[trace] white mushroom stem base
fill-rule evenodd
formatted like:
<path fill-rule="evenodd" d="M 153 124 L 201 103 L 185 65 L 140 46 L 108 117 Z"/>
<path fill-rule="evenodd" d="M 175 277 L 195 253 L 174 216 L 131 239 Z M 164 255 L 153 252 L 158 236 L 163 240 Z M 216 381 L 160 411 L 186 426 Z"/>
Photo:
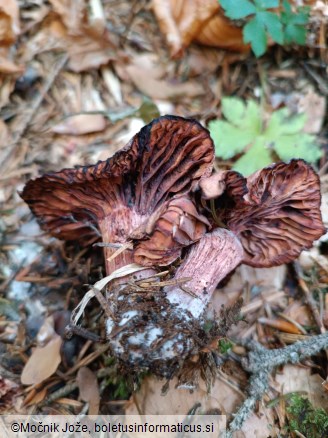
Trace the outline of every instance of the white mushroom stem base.
<path fill-rule="evenodd" d="M 132 291 L 128 285 L 124 287 L 120 286 L 119 293 L 112 291 L 107 295 L 107 299 L 112 305 L 112 310 L 115 320 L 107 318 L 107 337 L 114 355 L 132 370 L 138 371 L 148 369 L 157 374 L 168 377 L 189 357 L 208 346 L 215 338 L 225 335 L 228 328 L 226 321 L 214 320 L 210 324 L 205 310 L 218 283 L 222 280 L 243 260 L 243 250 L 241 244 L 234 234 L 225 229 L 218 229 L 207 234 L 189 250 L 182 264 L 175 273 L 174 280 L 180 280 L 184 278 L 191 278 L 186 284 L 188 291 L 178 285 L 166 287 L 162 290 Z"/>
<path fill-rule="evenodd" d="M 197 296 L 193 296 L 183 291 L 180 288 L 172 287 L 166 289 L 167 299 L 172 303 L 177 304 L 183 315 L 189 313 L 195 318 L 200 317 L 209 302 L 218 283 L 222 280 L 234 269 L 239 265 L 243 258 L 243 249 L 241 243 L 232 232 L 222 228 L 219 228 L 211 233 L 207 233 L 202 239 L 191 248 L 184 262 L 178 269 L 174 278 L 178 280 L 182 278 L 191 278 L 186 287 Z"/>

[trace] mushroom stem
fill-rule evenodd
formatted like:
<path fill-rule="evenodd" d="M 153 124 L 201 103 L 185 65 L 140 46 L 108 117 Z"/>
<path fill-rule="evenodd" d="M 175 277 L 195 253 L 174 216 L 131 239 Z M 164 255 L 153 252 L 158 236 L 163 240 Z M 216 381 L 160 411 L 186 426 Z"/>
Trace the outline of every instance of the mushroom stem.
<path fill-rule="evenodd" d="M 243 259 L 243 248 L 238 238 L 231 232 L 223 228 L 219 228 L 209 233 L 205 234 L 200 241 L 193 245 L 183 263 L 178 269 L 174 278 L 177 280 L 190 277 L 191 279 L 187 284 L 188 289 L 192 292 L 194 296 L 186 292 L 179 287 L 175 286 L 166 288 L 167 298 L 172 304 L 178 304 L 179 309 L 183 310 L 182 314 L 191 313 L 194 318 L 198 318 L 204 311 L 218 283 L 226 277 Z"/>
<path fill-rule="evenodd" d="M 106 216 L 101 220 L 99 222 L 99 226 L 104 246 L 104 252 L 106 271 L 107 275 L 109 275 L 117 269 L 130 264 L 134 263 L 133 253 L 129 247 L 127 239 L 127 232 L 131 227 L 131 219 L 129 214 L 123 214 L 119 217 L 112 215 L 112 217 Z M 116 223 L 119 219 L 121 223 Z M 120 232 L 122 236 L 118 235 Z"/>
<path fill-rule="evenodd" d="M 137 293 L 123 287 L 107 292 L 107 301 L 116 308 L 112 310 L 116 320 L 108 317 L 106 325 L 108 341 L 115 356 L 132 369 L 150 369 L 157 374 L 169 377 L 174 369 L 179 368 L 184 360 L 202 350 L 212 339 L 212 334 L 209 335 L 204 327 L 208 316 L 205 311 L 206 307 L 217 284 L 221 280 L 240 263 L 243 257 L 243 250 L 241 244 L 232 232 L 225 229 L 217 229 L 204 235 L 189 251 L 183 263 L 176 272 L 173 280 L 181 280 L 187 277 L 192 279 L 187 283 L 190 294 L 184 288 L 177 286 L 168 286 L 162 290 Z M 216 336 L 223 335 L 217 325 Z M 141 271 L 140 275 L 145 276 L 148 271 Z"/>

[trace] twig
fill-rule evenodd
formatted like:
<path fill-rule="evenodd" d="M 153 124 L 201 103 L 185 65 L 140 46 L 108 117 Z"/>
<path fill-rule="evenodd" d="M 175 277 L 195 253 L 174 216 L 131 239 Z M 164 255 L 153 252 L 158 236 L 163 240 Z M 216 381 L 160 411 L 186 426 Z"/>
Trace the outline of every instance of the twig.
<path fill-rule="evenodd" d="M 51 394 L 47 396 L 46 400 L 45 400 L 38 405 L 40 407 L 46 406 L 51 404 L 51 403 L 56 401 L 58 399 L 65 397 L 74 391 L 78 388 L 78 384 L 76 380 L 68 383 L 63 387 L 59 389 Z M 96 373 L 97 379 L 101 379 L 102 378 L 114 375 L 117 371 L 113 368 L 102 368 Z"/>
<path fill-rule="evenodd" d="M 251 349 L 247 358 L 242 359 L 243 366 L 251 375 L 248 391 L 248 396 L 241 406 L 231 422 L 228 430 L 226 434 L 226 438 L 231 438 L 233 432 L 240 430 L 243 424 L 252 412 L 257 401 L 261 399 L 269 387 L 269 376 L 276 367 L 289 363 L 298 363 L 306 358 L 316 354 L 320 351 L 328 348 L 328 333 L 314 336 L 307 340 L 297 342 L 292 345 L 280 349 L 270 350 L 266 349 L 260 344 L 254 341 L 245 340 L 247 341 L 239 340 L 238 343 Z"/>
<path fill-rule="evenodd" d="M 298 283 L 304 294 L 307 302 L 310 308 L 314 318 L 319 328 L 321 333 L 325 333 L 326 331 L 316 303 L 310 291 L 303 278 L 303 275 L 302 270 L 298 262 L 294 262 L 294 266 L 297 277 Z"/>
<path fill-rule="evenodd" d="M 6 152 L 1 161 L 4 170 L 8 160 L 13 153 L 17 144 L 20 140 L 24 134 L 29 125 L 33 119 L 37 110 L 40 106 L 45 96 L 48 92 L 57 76 L 66 63 L 68 59 L 68 54 L 64 54 L 52 69 L 50 74 L 47 79 L 47 80 L 39 94 L 36 97 L 30 106 L 25 118 L 17 132 L 15 134 L 12 143 L 6 148 Z"/>

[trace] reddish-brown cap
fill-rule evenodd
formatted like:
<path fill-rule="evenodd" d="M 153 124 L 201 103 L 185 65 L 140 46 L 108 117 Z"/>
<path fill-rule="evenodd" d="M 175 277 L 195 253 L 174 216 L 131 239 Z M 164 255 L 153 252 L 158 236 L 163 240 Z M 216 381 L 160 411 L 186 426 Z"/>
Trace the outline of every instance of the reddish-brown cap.
<path fill-rule="evenodd" d="M 97 230 L 102 236 L 104 241 L 113 243 L 117 242 L 124 243 L 135 229 L 146 223 L 154 212 L 176 195 L 187 194 L 201 177 L 210 175 L 214 158 L 214 147 L 208 131 L 196 121 L 175 116 L 163 116 L 146 125 L 139 133 L 135 135 L 128 145 L 106 161 L 99 162 L 95 165 L 63 170 L 55 173 L 49 173 L 27 183 L 21 195 L 36 216 L 42 228 L 56 237 L 67 240 L 79 240 L 85 243 L 98 239 Z"/>
<path fill-rule="evenodd" d="M 247 186 L 248 192 L 240 202 L 236 203 L 234 207 L 216 211 L 217 215 L 222 219 L 229 229 L 239 236 L 245 252 L 243 263 L 256 267 L 267 267 L 274 266 L 289 262 L 296 258 L 302 250 L 310 248 L 315 240 L 321 237 L 326 231 L 323 225 L 320 209 L 321 196 L 319 178 L 311 166 L 302 160 L 293 160 L 288 163 L 278 163 L 257 172 L 247 178 Z"/>

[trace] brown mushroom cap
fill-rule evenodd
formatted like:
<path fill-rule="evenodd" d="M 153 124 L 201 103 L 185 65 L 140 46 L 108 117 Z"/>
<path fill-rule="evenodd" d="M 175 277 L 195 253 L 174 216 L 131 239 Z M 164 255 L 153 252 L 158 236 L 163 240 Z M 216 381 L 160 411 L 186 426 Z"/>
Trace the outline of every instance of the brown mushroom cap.
<path fill-rule="evenodd" d="M 49 173 L 27 183 L 21 195 L 36 216 L 42 228 L 56 237 L 67 240 L 79 240 L 87 244 L 92 240 L 98 240 L 97 229 L 101 231 L 104 242 L 124 243 L 130 234 L 148 220 L 150 216 L 166 202 L 178 194 L 188 193 L 200 177 L 210 175 L 214 158 L 214 147 L 208 131 L 196 121 L 175 116 L 163 116 L 146 125 L 139 133 L 135 135 L 128 145 L 106 161 L 99 162 L 95 165 L 63 170 L 55 173 Z"/>
<path fill-rule="evenodd" d="M 234 207 L 216 210 L 216 214 L 226 223 L 228 228 L 240 238 L 245 252 L 243 263 L 256 267 L 270 267 L 289 262 L 296 258 L 302 250 L 310 248 L 315 240 L 321 237 L 326 231 L 323 225 L 320 209 L 320 203 L 321 199 L 319 178 L 311 166 L 302 160 L 291 160 L 291 162 L 275 164 L 257 172 L 247 178 L 247 185 L 248 193 Z"/>

